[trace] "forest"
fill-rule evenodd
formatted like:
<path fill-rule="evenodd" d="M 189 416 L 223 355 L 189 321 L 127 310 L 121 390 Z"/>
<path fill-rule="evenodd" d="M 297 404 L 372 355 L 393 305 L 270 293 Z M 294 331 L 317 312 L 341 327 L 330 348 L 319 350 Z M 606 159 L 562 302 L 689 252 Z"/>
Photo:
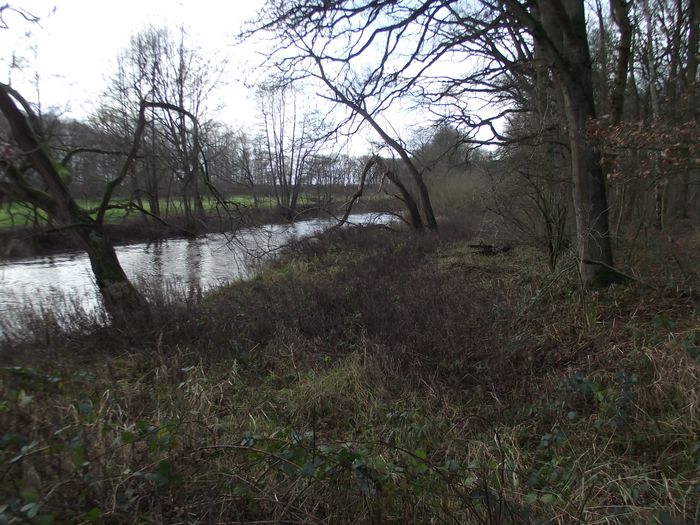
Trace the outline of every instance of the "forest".
<path fill-rule="evenodd" d="M 42 105 L 39 72 L 32 92 L 12 82 L 26 66 L 14 54 L 0 86 L 0 300 L 0 523 L 266 523 L 691 524 L 700 522 L 700 158 L 698 84 L 700 1 L 691 0 L 263 0 L 257 14 L 221 45 L 256 56 L 249 88 L 256 105 L 256 123 L 233 125 L 222 118 L 227 71 L 226 56 L 209 54 L 183 25 L 146 25 L 126 42 L 90 115 L 78 119 Z M 135 274 L 127 256 L 181 243 L 199 258 L 190 266 L 230 265 L 226 257 L 201 262 L 218 234 L 231 252 L 243 250 L 253 263 L 239 278 L 178 282 L 175 275 Z M 0 6 L 0 32 L 41 30 L 42 17 L 12 1 Z M 55 274 L 51 295 L 21 290 L 13 276 L 43 266 Z M 65 270 L 84 259 L 89 301 L 61 292 Z M 254 253 L 250 238 L 321 224 Z"/>

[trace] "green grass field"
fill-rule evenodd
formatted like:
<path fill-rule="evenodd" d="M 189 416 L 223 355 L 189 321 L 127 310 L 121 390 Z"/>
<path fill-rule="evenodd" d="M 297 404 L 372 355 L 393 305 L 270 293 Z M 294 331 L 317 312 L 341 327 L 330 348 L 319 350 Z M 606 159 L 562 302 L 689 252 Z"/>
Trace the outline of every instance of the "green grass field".
<path fill-rule="evenodd" d="M 0 229 L 15 226 L 23 226 L 31 224 L 37 220 L 45 220 L 45 214 L 41 211 L 35 211 L 24 203 L 16 202 L 3 205 L 0 209 Z M 128 201 L 117 201 L 112 204 L 118 206 L 126 206 L 122 208 L 109 209 L 106 215 L 108 222 L 118 222 L 130 216 L 137 216 L 141 213 L 135 209 L 126 208 Z M 169 204 L 166 200 L 162 199 L 160 205 L 161 214 L 168 216 L 181 214 L 183 209 L 181 200 L 171 200 Z M 256 203 L 251 195 L 238 195 L 225 198 L 227 203 L 240 206 L 253 207 Z M 262 208 L 269 208 L 277 205 L 274 196 L 263 195 L 257 198 L 257 207 Z M 80 200 L 79 202 L 85 209 L 94 210 L 100 203 L 96 200 Z M 299 205 L 306 205 L 313 202 L 313 196 L 310 192 L 299 195 Z M 215 210 L 219 204 L 216 199 L 209 198 L 204 201 L 205 210 Z M 149 205 L 144 202 L 144 207 L 151 212 Z"/>

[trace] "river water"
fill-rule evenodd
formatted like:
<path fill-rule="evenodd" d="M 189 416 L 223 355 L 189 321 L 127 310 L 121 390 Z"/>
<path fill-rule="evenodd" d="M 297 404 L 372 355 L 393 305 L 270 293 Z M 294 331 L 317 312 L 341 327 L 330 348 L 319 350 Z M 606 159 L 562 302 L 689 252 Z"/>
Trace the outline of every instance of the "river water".
<path fill-rule="evenodd" d="M 192 239 L 171 239 L 148 243 L 135 243 L 115 247 L 118 257 L 128 276 L 135 282 L 143 282 L 162 287 L 171 286 L 186 290 L 206 290 L 230 281 L 251 276 L 263 261 L 274 255 L 278 249 L 290 241 L 318 233 L 332 226 L 336 221 L 327 219 L 314 219 L 287 225 L 273 225 L 241 230 L 234 236 L 230 234 L 210 234 Z M 6 321 L 16 317 L 21 311 L 49 309 L 68 306 L 81 308 L 88 312 L 95 312 L 101 309 L 97 290 L 87 256 L 81 252 L 73 252 L 0 262 L 0 314 Z M 354 224 L 387 223 L 395 218 L 390 214 L 368 213 L 351 215 L 348 222 Z"/>

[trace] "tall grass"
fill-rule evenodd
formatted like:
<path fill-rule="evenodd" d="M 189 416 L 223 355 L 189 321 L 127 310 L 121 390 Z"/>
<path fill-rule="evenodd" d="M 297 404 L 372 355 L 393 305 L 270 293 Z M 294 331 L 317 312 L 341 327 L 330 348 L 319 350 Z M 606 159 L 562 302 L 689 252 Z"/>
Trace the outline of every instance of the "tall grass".
<path fill-rule="evenodd" d="M 577 292 L 575 273 L 550 274 L 536 251 L 523 248 L 491 258 L 475 254 L 466 242 L 475 232 L 445 232 L 442 237 L 397 234 L 376 228 L 341 231 L 298 243 L 257 278 L 226 287 L 207 295 L 187 294 L 172 301 L 170 292 L 152 294 L 156 314 L 146 323 L 118 329 L 88 323 L 76 333 L 57 330 L 50 342 L 38 337 L 3 344 L 0 396 L 1 517 L 5 522 L 32 523 L 579 523 L 696 523 L 700 517 L 698 503 L 700 454 L 699 429 L 698 315 L 685 289 L 632 284 L 595 295 Z"/>

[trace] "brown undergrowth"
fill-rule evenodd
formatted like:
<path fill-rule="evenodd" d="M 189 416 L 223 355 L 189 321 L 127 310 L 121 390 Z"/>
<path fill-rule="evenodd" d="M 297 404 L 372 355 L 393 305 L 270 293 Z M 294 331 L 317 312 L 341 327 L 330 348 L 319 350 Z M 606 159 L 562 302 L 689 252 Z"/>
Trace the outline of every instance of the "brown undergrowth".
<path fill-rule="evenodd" d="M 36 323 L 24 340 L 4 344 L 0 406 L 1 522 L 43 523 L 695 523 L 700 516 L 699 374 L 700 334 L 694 276 L 686 268 L 681 279 L 653 257 L 635 264 L 639 281 L 597 292 L 579 292 L 572 263 L 549 273 L 540 254 L 524 246 L 493 257 L 479 255 L 467 246 L 474 233 L 445 226 L 440 237 L 392 233 L 380 228 L 343 230 L 295 245 L 256 278 L 201 295 L 152 294 L 156 312 L 150 324 L 119 329 L 84 324 L 69 334 L 48 323 Z"/>

